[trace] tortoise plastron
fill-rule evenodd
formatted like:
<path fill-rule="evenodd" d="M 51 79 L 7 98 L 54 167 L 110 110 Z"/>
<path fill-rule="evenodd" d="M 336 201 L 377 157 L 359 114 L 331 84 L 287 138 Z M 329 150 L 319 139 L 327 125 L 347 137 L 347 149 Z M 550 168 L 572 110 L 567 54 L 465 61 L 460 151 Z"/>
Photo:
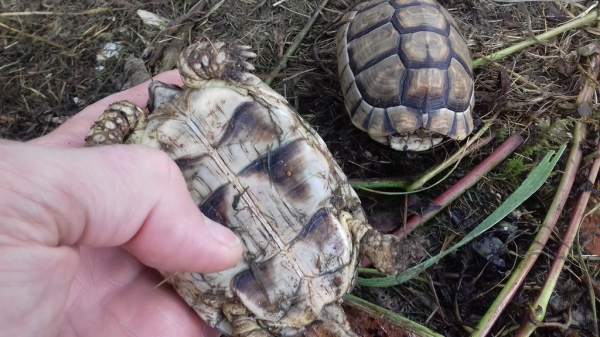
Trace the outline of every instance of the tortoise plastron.
<path fill-rule="evenodd" d="M 191 197 L 206 216 L 234 231 L 244 243 L 244 261 L 227 271 L 204 274 L 187 271 L 163 274 L 176 291 L 204 320 L 224 333 L 235 336 L 297 336 L 311 325 L 319 326 L 338 336 L 354 336 L 348 326 L 340 306 L 343 296 L 352 289 L 361 252 L 383 271 L 393 272 L 394 259 L 398 257 L 399 243 L 397 238 L 376 232 L 368 225 L 359 199 L 321 138 L 290 106 L 286 100 L 250 72 L 253 68 L 247 59 L 255 56 L 248 47 L 218 42 L 198 42 L 182 51 L 178 66 L 185 85 L 181 88 L 155 81 L 150 86 L 149 112 L 127 102 L 118 102 L 110 106 L 98 120 L 87 139 L 90 146 L 124 142 L 142 144 L 165 152 L 176 162 L 186 180 Z M 378 248 L 360 249 L 372 243 Z"/>

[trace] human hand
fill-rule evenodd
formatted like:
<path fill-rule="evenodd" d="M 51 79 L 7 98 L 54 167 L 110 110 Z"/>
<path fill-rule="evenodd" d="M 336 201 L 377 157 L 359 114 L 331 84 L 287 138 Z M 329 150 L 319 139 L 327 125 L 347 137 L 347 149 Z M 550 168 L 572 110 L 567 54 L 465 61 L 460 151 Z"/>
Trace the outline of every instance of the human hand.
<path fill-rule="evenodd" d="M 140 146 L 122 145 L 83 148 L 84 138 L 93 122 L 110 103 L 125 98 L 141 106 L 147 104 L 147 83 L 108 97 L 88 107 L 50 134 L 27 143 L 0 141 L 0 337 L 54 336 L 195 336 L 218 336 L 216 332 L 206 326 L 190 308 L 167 287 L 158 285 L 163 280 L 158 273 L 146 266 L 168 271 L 185 271 L 208 272 L 223 270 L 236 264 L 241 256 L 242 244 L 229 230 L 203 216 L 192 200 L 178 167 L 163 153 Z M 159 74 L 155 79 L 179 85 L 181 80 L 175 71 Z"/>

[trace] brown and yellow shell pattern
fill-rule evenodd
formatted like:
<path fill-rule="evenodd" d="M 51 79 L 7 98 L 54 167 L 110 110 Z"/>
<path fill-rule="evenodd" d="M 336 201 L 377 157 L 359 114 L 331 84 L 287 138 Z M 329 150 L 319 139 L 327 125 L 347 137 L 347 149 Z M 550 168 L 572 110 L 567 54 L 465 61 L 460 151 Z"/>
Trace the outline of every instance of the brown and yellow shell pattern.
<path fill-rule="evenodd" d="M 378 0 L 362 3 L 346 14 L 337 36 L 338 69 L 346 109 L 356 127 L 367 132 L 375 140 L 398 150 L 424 151 L 438 144 L 446 137 L 457 140 L 465 139 L 473 131 L 474 82 L 469 49 L 455 22 L 447 10 L 434 0 Z"/>

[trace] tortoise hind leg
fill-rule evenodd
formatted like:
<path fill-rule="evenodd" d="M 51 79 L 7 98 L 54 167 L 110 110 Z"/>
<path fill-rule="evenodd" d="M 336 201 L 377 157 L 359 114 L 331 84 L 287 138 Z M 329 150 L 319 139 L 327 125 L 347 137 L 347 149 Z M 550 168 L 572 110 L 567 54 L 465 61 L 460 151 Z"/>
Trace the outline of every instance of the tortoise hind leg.
<path fill-rule="evenodd" d="M 259 325 L 255 318 L 251 317 L 249 311 L 242 305 L 238 303 L 227 303 L 222 306 L 223 313 L 233 328 L 232 336 L 237 337 L 275 337 Z"/>
<path fill-rule="evenodd" d="M 145 112 L 133 103 L 126 101 L 120 101 L 112 104 L 106 109 L 94 123 L 88 135 L 85 140 L 87 146 L 119 144 L 124 142 L 131 132 L 137 128 L 145 118 Z"/>
<path fill-rule="evenodd" d="M 321 319 L 310 326 L 305 334 L 305 337 L 361 337 L 353 331 L 348 322 L 347 317 L 341 305 L 335 304 L 331 304 L 323 308 Z"/>

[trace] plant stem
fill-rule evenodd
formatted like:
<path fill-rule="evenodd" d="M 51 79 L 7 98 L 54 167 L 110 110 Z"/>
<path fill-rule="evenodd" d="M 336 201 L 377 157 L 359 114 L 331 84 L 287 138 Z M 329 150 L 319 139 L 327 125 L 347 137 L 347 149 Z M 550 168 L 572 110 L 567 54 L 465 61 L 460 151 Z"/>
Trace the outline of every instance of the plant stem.
<path fill-rule="evenodd" d="M 323 0 L 317 9 L 313 14 L 307 23 L 303 28 L 296 36 L 293 41 L 291 46 L 287 49 L 284 55 L 280 61 L 264 81 L 267 85 L 271 85 L 272 82 L 285 67 L 290 57 L 295 54 L 296 51 L 314 23 L 315 23 L 321 12 L 327 4 L 329 0 Z"/>
<path fill-rule="evenodd" d="M 41 11 L 34 11 L 12 12 L 8 12 L 0 13 L 0 17 L 30 16 L 73 16 L 94 15 L 101 14 L 114 11 L 119 9 L 117 9 L 106 7 L 100 7 L 78 12 L 63 12 Z"/>
<path fill-rule="evenodd" d="M 404 227 L 396 231 L 394 234 L 401 238 L 406 236 L 419 226 L 427 222 L 476 183 L 511 154 L 522 144 L 524 140 L 521 135 L 517 133 L 508 138 L 504 143 L 482 162 L 461 179 L 433 201 L 424 211 L 421 215 L 415 215 L 410 218 Z"/>
<path fill-rule="evenodd" d="M 473 61 L 472 65 L 474 69 L 478 68 L 491 62 L 497 61 L 529 47 L 551 39 L 567 31 L 589 25 L 595 23 L 598 17 L 598 12 L 595 10 L 591 10 L 588 14 L 584 16 L 547 31 L 547 32 L 540 34 L 494 53 L 490 55 L 479 58 Z"/>
<path fill-rule="evenodd" d="M 513 193 L 495 210 L 457 243 L 422 262 L 398 274 L 380 278 L 376 277 L 372 278 L 368 278 L 358 277 L 358 284 L 368 287 L 389 287 L 401 284 L 407 282 L 434 265 L 450 254 L 455 252 L 494 226 L 512 212 L 541 188 L 548 178 L 556 166 L 563 154 L 566 148 L 566 144 L 560 147 L 557 151 L 549 151 L 539 163 Z"/>
<path fill-rule="evenodd" d="M 383 319 L 389 322 L 415 334 L 421 337 L 444 337 L 428 328 L 401 316 L 389 310 L 376 305 L 356 296 L 348 293 L 344 298 L 344 303 L 366 312 L 374 317 L 378 319 Z"/>
<path fill-rule="evenodd" d="M 553 231 L 568 198 L 576 177 L 582 158 L 581 142 L 585 139 L 586 129 L 584 123 L 577 123 L 575 129 L 573 141 L 565 170 L 552 203 L 539 230 L 523 260 L 519 264 L 512 274 L 510 278 L 503 287 L 500 293 L 484 315 L 471 335 L 471 337 L 482 337 L 487 335 L 505 308 L 509 303 L 542 252 Z"/>
<path fill-rule="evenodd" d="M 400 189 L 405 190 L 409 184 L 406 180 L 398 179 L 390 178 L 392 179 L 371 178 L 366 179 L 350 179 L 349 182 L 353 188 L 362 189 Z"/>
<path fill-rule="evenodd" d="M 480 139 L 483 135 L 491 126 L 495 120 L 495 117 L 489 121 L 460 148 L 455 154 L 445 160 L 439 165 L 433 168 L 414 181 L 410 182 L 400 179 L 383 179 L 379 178 L 357 179 L 350 179 L 349 182 L 354 188 L 368 191 L 374 189 L 400 189 L 407 192 L 412 192 L 421 189 L 423 185 L 449 167 L 462 159 L 469 154 L 475 151 L 492 140 L 492 138 Z"/>
<path fill-rule="evenodd" d="M 541 322 L 544 320 L 550 298 L 556 286 L 557 282 L 575 238 L 579 230 L 591 193 L 591 189 L 583 191 L 580 195 L 566 233 L 555 260 L 550 270 L 545 284 L 532 307 L 531 317 L 525 321 L 517 332 L 516 337 L 526 337 L 531 335 L 537 327 L 536 323 Z M 600 158 L 596 158 L 588 174 L 588 182 L 595 182 L 597 178 L 600 167 Z M 600 142 L 597 147 L 600 149 Z"/>
<path fill-rule="evenodd" d="M 430 170 L 418 179 L 412 183 L 407 187 L 407 191 L 413 191 L 417 190 L 421 188 L 430 180 L 452 165 L 459 161 L 471 152 L 471 148 L 477 148 L 471 145 L 475 144 L 481 137 L 491 126 L 495 120 L 495 117 L 489 121 L 472 137 L 467 142 L 461 149 L 454 154 L 439 165 Z"/>

